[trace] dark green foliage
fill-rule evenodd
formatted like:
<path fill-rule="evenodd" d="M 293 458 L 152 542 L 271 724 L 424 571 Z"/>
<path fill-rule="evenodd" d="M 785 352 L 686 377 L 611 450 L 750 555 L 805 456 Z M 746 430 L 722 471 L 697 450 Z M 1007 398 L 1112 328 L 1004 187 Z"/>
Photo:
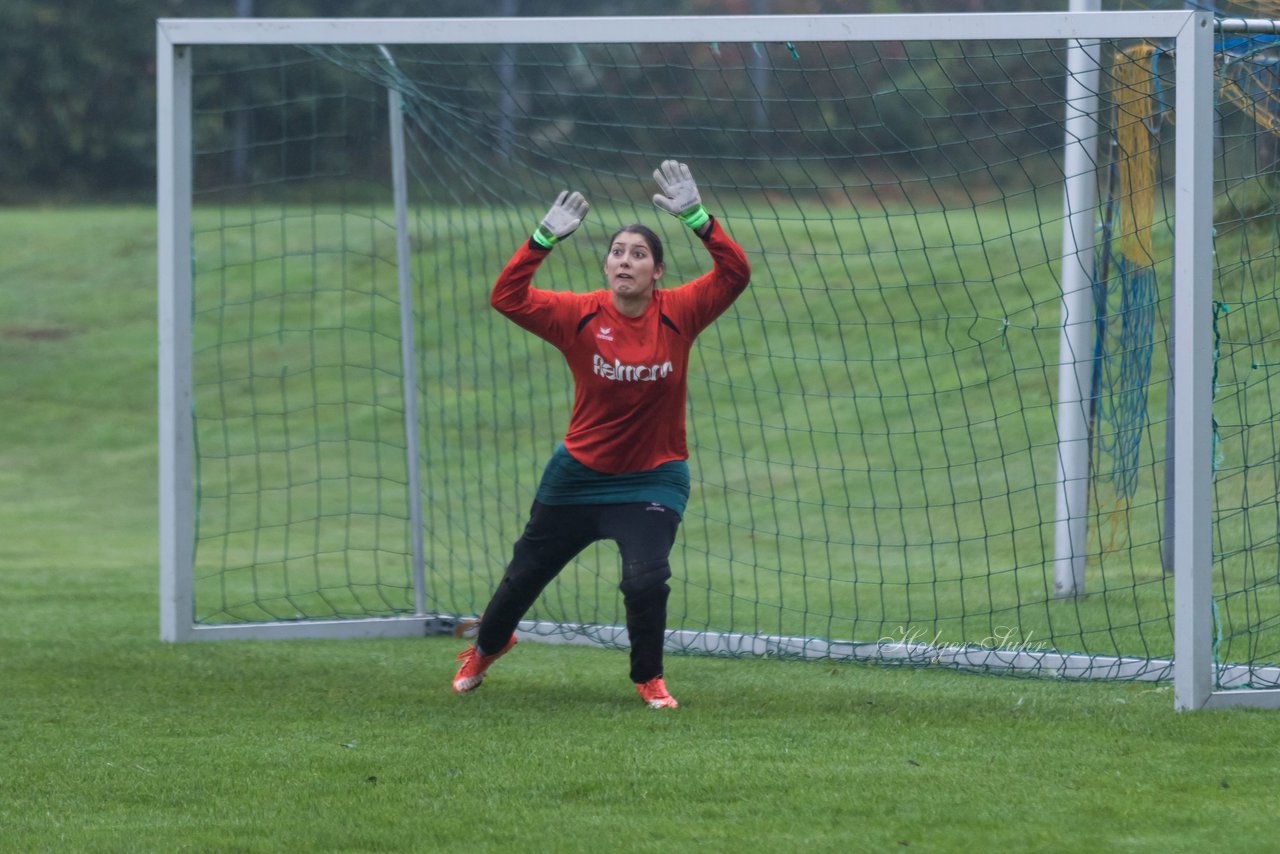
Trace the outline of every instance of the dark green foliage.
<path fill-rule="evenodd" d="M 638 13 L 634 3 L 616 0 L 512 0 L 482 4 L 460 0 L 349 0 L 48 0 L 7 0 L 0 40 L 0 164 L 0 203 L 56 197 L 70 200 L 125 195 L 146 198 L 154 185 L 155 19 L 163 17 L 229 17 L 246 10 L 258 17 L 364 17 L 512 15 L 614 15 Z M 717 14 L 811 14 L 946 11 L 1004 11 L 1051 6 L 1066 8 L 1065 0 L 1050 5 L 1036 0 L 974 0 L 961 4 L 951 0 L 798 0 L 784 4 L 770 0 L 654 0 L 643 5 L 644 15 Z M 659 93 L 663 83 L 656 77 L 652 84 Z"/>

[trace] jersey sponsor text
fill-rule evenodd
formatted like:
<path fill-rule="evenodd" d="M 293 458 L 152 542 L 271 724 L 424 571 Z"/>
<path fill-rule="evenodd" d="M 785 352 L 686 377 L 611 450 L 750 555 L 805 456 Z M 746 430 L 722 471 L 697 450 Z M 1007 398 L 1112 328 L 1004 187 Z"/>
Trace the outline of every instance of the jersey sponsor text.
<path fill-rule="evenodd" d="M 625 364 L 616 359 L 611 363 L 605 361 L 599 354 L 594 354 L 593 359 L 593 373 L 606 379 L 618 381 L 655 381 L 667 377 L 673 369 L 672 361 L 665 361 L 661 364 L 643 365 L 633 365 Z"/>

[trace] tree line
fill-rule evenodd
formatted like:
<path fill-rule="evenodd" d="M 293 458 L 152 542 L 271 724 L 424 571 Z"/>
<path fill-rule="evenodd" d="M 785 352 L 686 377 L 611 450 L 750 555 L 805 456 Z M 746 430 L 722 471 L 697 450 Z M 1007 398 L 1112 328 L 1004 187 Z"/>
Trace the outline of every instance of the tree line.
<path fill-rule="evenodd" d="M 155 146 L 155 19 L 163 17 L 276 17 L 335 16 L 354 17 L 635 14 L 635 3 L 624 0 L 501 0 L 479 5 L 471 0 L 6 0 L 4 26 L 0 35 L 0 202 L 30 201 L 49 196 L 64 200 L 108 198 L 121 195 L 146 196 L 154 186 Z M 648 0 L 645 15 L 784 13 L 811 14 L 978 10 L 989 11 L 1066 8 L 1067 0 L 1046 3 L 1041 0 Z"/>

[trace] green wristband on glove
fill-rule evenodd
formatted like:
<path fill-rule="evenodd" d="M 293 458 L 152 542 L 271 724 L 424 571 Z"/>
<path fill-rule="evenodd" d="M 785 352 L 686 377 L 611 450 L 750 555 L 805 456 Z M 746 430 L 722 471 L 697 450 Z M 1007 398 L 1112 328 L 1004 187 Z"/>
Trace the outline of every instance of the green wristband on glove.
<path fill-rule="evenodd" d="M 678 219 L 687 226 L 696 231 L 703 227 L 712 218 L 703 205 L 699 204 L 678 214 Z"/>
<path fill-rule="evenodd" d="M 572 234 L 580 225 L 590 206 L 581 193 L 565 190 L 560 193 L 548 212 L 531 236 L 532 241 L 544 249 L 550 250 L 556 243 Z"/>
<path fill-rule="evenodd" d="M 557 241 L 557 237 L 548 229 L 544 226 L 540 225 L 531 235 L 532 240 L 544 249 L 551 249 Z"/>
<path fill-rule="evenodd" d="M 687 165 L 675 160 L 666 160 L 654 171 L 653 176 L 662 192 L 653 196 L 654 205 L 676 217 L 687 226 L 696 231 L 704 227 L 711 218 L 703 205 L 695 182 Z"/>

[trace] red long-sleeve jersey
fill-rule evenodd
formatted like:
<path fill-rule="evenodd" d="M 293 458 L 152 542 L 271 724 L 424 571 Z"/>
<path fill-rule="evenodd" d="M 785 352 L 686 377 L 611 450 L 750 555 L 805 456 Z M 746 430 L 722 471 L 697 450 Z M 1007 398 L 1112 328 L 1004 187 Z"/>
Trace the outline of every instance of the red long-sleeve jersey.
<path fill-rule="evenodd" d="M 611 293 L 604 289 L 584 294 L 548 291 L 532 287 L 532 277 L 549 252 L 526 244 L 514 254 L 494 284 L 490 304 L 511 320 L 557 347 L 563 353 L 575 381 L 575 397 L 564 445 L 571 455 L 588 468 L 611 475 L 645 471 L 670 461 L 687 459 L 685 414 L 688 358 L 694 338 L 728 307 L 747 287 L 750 271 L 744 252 L 714 220 L 704 241 L 713 259 L 712 271 L 676 288 L 656 289 L 644 314 L 631 319 L 613 307 Z"/>

